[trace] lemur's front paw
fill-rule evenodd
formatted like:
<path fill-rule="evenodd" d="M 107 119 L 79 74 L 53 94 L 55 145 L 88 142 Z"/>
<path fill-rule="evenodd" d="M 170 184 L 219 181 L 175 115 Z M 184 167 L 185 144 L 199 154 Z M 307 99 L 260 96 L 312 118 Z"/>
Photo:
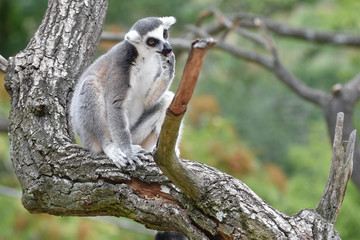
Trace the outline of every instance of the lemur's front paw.
<path fill-rule="evenodd" d="M 176 61 L 175 56 L 173 53 L 171 54 L 166 59 L 166 64 L 167 64 L 169 68 L 174 70 L 175 68 Z"/>
<path fill-rule="evenodd" d="M 105 154 L 113 161 L 118 168 L 122 168 L 127 166 L 126 165 L 128 164 L 128 159 L 126 155 L 117 147 L 113 144 L 107 145 L 104 149 Z"/>
<path fill-rule="evenodd" d="M 162 62 L 162 66 L 164 70 L 164 73 L 162 74 L 167 75 L 171 80 L 174 76 L 175 70 L 175 65 L 176 61 L 175 59 L 175 55 L 173 53 L 168 56 L 169 57 L 164 58 Z"/>

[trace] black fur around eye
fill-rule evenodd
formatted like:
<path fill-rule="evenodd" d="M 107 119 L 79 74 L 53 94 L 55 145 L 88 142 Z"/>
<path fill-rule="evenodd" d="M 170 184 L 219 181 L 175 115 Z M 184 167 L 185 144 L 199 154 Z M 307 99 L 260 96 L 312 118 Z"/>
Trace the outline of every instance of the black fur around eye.
<path fill-rule="evenodd" d="M 167 39 L 169 34 L 168 35 L 168 30 L 166 29 L 164 29 L 163 34 L 164 39 Z"/>
<path fill-rule="evenodd" d="M 151 38 L 151 37 L 147 39 L 147 44 L 148 46 L 152 46 L 152 47 L 157 45 L 159 42 L 159 40 L 154 38 Z"/>

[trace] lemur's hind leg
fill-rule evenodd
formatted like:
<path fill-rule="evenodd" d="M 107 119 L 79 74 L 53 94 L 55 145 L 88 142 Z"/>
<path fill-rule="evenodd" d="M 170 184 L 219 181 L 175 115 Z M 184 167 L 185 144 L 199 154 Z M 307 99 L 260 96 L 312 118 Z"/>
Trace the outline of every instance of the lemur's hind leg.
<path fill-rule="evenodd" d="M 98 91 L 102 91 L 97 79 L 89 79 L 84 81 L 82 87 L 81 85 L 80 94 L 76 97 L 83 98 L 76 101 L 82 105 L 77 107 L 76 123 L 79 127 L 75 126 L 77 135 L 78 135 L 84 147 L 94 153 L 99 153 L 103 151 L 118 167 L 125 167 L 127 162 L 126 156 L 116 145 L 112 139 L 107 121 L 105 109 L 105 101 L 102 94 Z"/>
<path fill-rule="evenodd" d="M 150 108 L 144 111 L 144 112 L 135 124 L 131 127 L 131 131 L 132 139 L 133 144 L 139 144 L 145 149 L 149 151 L 153 150 L 156 146 L 161 129 L 166 113 L 166 111 L 170 104 L 173 98 L 174 93 L 168 91 L 165 92 L 160 101 Z M 179 155 L 179 151 L 177 147 L 176 149 L 177 155 Z M 177 146 L 180 139 L 178 137 Z"/>

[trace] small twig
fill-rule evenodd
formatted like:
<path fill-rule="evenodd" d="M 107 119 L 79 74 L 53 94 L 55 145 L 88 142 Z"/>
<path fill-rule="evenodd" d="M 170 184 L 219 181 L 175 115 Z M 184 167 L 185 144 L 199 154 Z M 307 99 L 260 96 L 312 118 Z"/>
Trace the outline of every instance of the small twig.
<path fill-rule="evenodd" d="M 175 147 L 178 134 L 182 119 L 187 108 L 187 105 L 193 93 L 204 59 L 206 51 L 216 43 L 212 38 L 207 40 L 200 40 L 194 41 L 184 70 L 180 84 L 166 115 L 159 138 L 158 147 L 154 155 L 154 160 L 165 175 L 189 197 L 193 199 L 197 199 L 201 188 L 201 182 L 194 173 L 189 170 L 184 162 L 179 159 L 175 154 Z"/>
<path fill-rule="evenodd" d="M 276 64 L 277 62 L 278 64 L 279 60 L 276 46 L 273 40 L 269 34 L 266 27 L 260 18 L 255 18 L 254 20 L 254 24 L 258 27 L 262 34 L 267 44 L 268 49 L 273 57 L 273 61 L 274 60 Z"/>
<path fill-rule="evenodd" d="M 198 16 L 197 23 L 196 21 L 196 26 L 200 26 L 206 18 L 207 18 L 213 15 L 213 12 L 210 10 L 203 10 L 205 11 L 201 11 Z"/>
<path fill-rule="evenodd" d="M 344 146 L 344 143 L 342 139 L 342 135 L 344 119 L 344 113 L 338 113 L 337 118 L 333 147 L 333 152 L 331 165 L 329 174 L 326 186 L 319 202 L 316 210 L 319 214 L 330 222 L 334 224 L 335 223 L 346 192 L 347 184 L 350 178 L 352 172 L 353 162 L 353 156 L 356 138 L 356 129 L 351 134 L 347 146 Z"/>
<path fill-rule="evenodd" d="M 241 28 L 241 23 L 239 18 L 234 18 L 234 20 L 232 20 L 227 17 L 223 14 L 217 9 L 212 9 L 208 11 L 207 12 L 206 17 L 209 17 L 214 15 L 216 20 L 219 25 L 216 29 L 220 27 L 225 28 L 223 35 L 220 39 L 223 41 L 227 35 L 228 34 L 233 31 L 237 33 L 241 36 L 263 47 L 267 46 L 266 42 L 261 38 L 255 34 L 242 27 Z M 209 34 L 212 34 L 212 31 L 209 31 Z M 204 16 L 202 16 L 202 21 L 204 18 Z M 199 27 L 198 23 L 196 26 Z"/>
<path fill-rule="evenodd" d="M 1 54 L 0 57 L 0 71 L 4 73 L 5 73 L 7 72 L 8 62 Z"/>
<path fill-rule="evenodd" d="M 217 42 L 215 46 L 215 47 L 231 54 L 235 57 L 239 58 L 243 58 L 246 60 L 253 62 L 271 70 L 273 69 L 272 59 L 265 55 L 236 46 L 233 45 L 225 42 Z M 187 26 L 187 30 L 191 31 L 198 34 L 200 37 L 205 38 L 215 38 L 203 29 L 192 25 L 188 25 L 190 26 Z M 265 48 L 266 47 L 266 43 L 264 43 Z"/>
<path fill-rule="evenodd" d="M 240 35 L 256 44 L 257 44 L 265 48 L 267 47 L 267 43 L 260 37 L 244 28 L 238 26 L 234 31 Z"/>

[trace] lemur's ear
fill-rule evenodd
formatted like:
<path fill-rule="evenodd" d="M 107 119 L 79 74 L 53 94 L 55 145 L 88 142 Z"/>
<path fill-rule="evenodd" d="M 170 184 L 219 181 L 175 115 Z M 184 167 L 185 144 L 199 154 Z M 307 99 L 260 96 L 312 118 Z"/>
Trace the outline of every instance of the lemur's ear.
<path fill-rule="evenodd" d="M 176 21 L 175 17 L 171 16 L 167 17 L 161 17 L 159 18 L 163 23 L 165 27 L 166 28 L 170 28 L 171 26 L 172 25 L 176 23 Z"/>
<path fill-rule="evenodd" d="M 138 32 L 134 30 L 130 30 L 125 36 L 125 39 L 130 42 L 139 43 L 141 39 L 141 38 Z"/>

